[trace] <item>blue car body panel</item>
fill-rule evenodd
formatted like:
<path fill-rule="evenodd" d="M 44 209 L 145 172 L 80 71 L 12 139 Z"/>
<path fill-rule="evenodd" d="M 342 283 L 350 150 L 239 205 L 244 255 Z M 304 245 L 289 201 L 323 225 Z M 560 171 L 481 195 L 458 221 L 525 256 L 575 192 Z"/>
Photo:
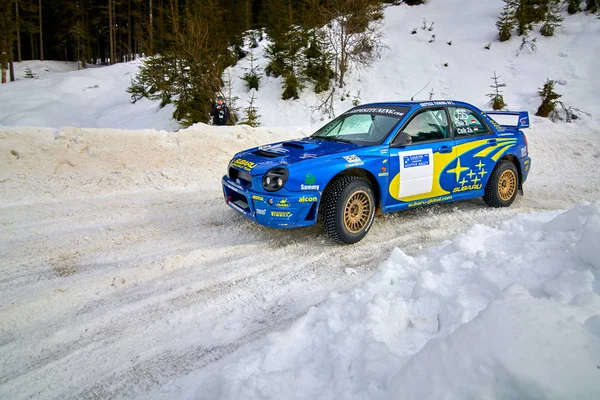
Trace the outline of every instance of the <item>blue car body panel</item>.
<path fill-rule="evenodd" d="M 328 184 L 341 174 L 359 175 L 371 180 L 381 211 L 390 212 L 424 205 L 483 196 L 486 184 L 496 163 L 502 159 L 509 159 L 517 165 L 521 184 L 526 181 L 531 165 L 525 135 L 518 129 L 530 126 L 528 112 L 505 112 L 504 114 L 516 117 L 519 123 L 512 125 L 501 125 L 489 116 L 499 112 L 484 112 L 465 102 L 445 101 L 375 103 L 358 106 L 341 115 L 360 113 L 396 112 L 399 121 L 379 143 L 366 145 L 342 142 L 309 137 L 252 148 L 236 154 L 229 164 L 228 174 L 223 177 L 222 184 L 226 203 L 241 214 L 260 224 L 272 227 L 289 228 L 313 225 L 317 219 L 319 203 Z M 444 137 L 398 146 L 393 144 L 399 133 L 426 111 L 434 112 L 447 120 L 447 126 L 443 127 Z M 262 178 L 269 170 L 282 167 L 288 170 L 288 179 L 280 190 L 270 192 L 263 188 Z"/>

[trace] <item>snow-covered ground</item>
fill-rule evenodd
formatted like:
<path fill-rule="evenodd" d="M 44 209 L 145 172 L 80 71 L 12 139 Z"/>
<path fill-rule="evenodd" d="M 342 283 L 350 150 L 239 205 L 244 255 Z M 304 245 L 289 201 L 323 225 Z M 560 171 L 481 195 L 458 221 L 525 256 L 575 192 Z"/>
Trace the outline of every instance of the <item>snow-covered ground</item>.
<path fill-rule="evenodd" d="M 51 61 L 25 61 L 16 64 L 16 75 L 20 80 L 0 86 L 0 125 L 6 126 L 71 127 L 127 129 L 151 129 L 172 131 L 179 128 L 179 124 L 170 118 L 174 108 L 170 104 L 160 110 L 158 103 L 143 99 L 132 105 L 130 95 L 125 90 L 130 84 L 138 70 L 139 62 L 120 63 L 109 67 L 96 66 L 85 69 L 77 70 L 77 64 Z M 37 75 L 37 79 L 21 79 L 27 66 Z"/>
<path fill-rule="evenodd" d="M 0 170 L 0 399 L 141 398 L 276 399 L 349 398 L 480 399 L 501 398 L 600 399 L 600 252 L 600 129 L 595 126 L 597 116 L 569 124 L 556 124 L 533 116 L 527 135 L 533 166 L 524 192 L 509 209 L 489 209 L 480 199 L 416 209 L 379 218 L 365 239 L 352 246 L 335 246 L 318 227 L 277 231 L 251 223 L 224 205 L 219 181 L 232 154 L 244 148 L 310 134 L 310 108 L 317 98 L 280 102 L 280 81 L 265 78 L 258 94 L 263 124 L 266 128 L 196 126 L 171 133 L 170 111 L 146 101 L 131 106 L 124 91 L 137 67 L 132 63 L 63 73 L 48 72 L 36 80 L 24 80 L 0 86 Z M 506 100 L 511 108 L 537 109 L 536 89 L 548 77 L 564 80 L 558 88 L 567 103 L 594 114 L 600 106 L 598 81 L 591 78 L 600 53 L 597 40 L 600 21 L 584 15 L 569 16 L 554 38 L 538 40 L 539 53 L 512 57 L 519 39 L 482 49 L 493 37 L 501 2 L 469 0 L 431 0 L 426 7 L 391 7 L 386 10 L 386 40 L 390 48 L 370 71 L 355 71 L 348 90 L 361 90 L 362 101 L 410 97 L 430 80 L 439 97 L 456 97 L 483 106 L 492 69 L 507 78 Z M 436 43 L 428 43 L 429 31 L 409 32 L 424 18 L 435 23 Z M 347 108 L 350 99 L 338 103 L 338 111 Z"/>
<path fill-rule="evenodd" d="M 253 224 L 229 209 L 223 202 L 219 179 L 231 154 L 242 148 L 304 134 L 298 131 L 246 127 L 226 128 L 201 125 L 177 132 L 20 128 L 0 127 L 0 260 L 0 398 L 104 398 L 127 397 L 281 398 L 277 393 L 296 393 L 297 398 L 311 398 L 322 388 L 324 398 L 348 398 L 354 391 L 367 397 L 390 394 L 392 382 L 421 374 L 424 363 L 420 350 L 430 339 L 472 342 L 473 329 L 493 330 L 491 341 L 483 340 L 460 360 L 479 382 L 481 391 L 490 390 L 489 377 L 506 368 L 503 384 L 520 389 L 525 382 L 513 359 L 495 359 L 496 355 L 523 357 L 531 374 L 555 373 L 539 366 L 549 364 L 522 350 L 534 334 L 543 333 L 545 357 L 582 362 L 578 368 L 587 368 L 589 358 L 580 358 L 583 337 L 590 339 L 585 348 L 594 355 L 598 345 L 579 327 L 586 317 L 598 313 L 596 271 L 585 264 L 597 260 L 594 244 L 578 250 L 586 240 L 596 244 L 597 204 L 572 211 L 564 224 L 543 225 L 559 211 L 521 216 L 542 209 L 571 208 L 576 202 L 600 200 L 600 181 L 595 173 L 600 159 L 599 131 L 535 120 L 528 136 L 534 166 L 524 192 L 509 209 L 487 209 L 481 200 L 440 205 L 393 214 L 378 220 L 365 239 L 352 247 L 332 244 L 318 227 L 280 232 Z M 512 315 L 514 307 L 545 311 L 531 323 L 531 313 Z M 458 359 L 456 343 L 439 369 Z M 369 277 L 393 252 L 390 259 L 370 281 L 343 295 Z M 533 379 L 544 391 L 557 389 L 537 375 Z M 518 287 L 502 292 L 513 283 L 529 288 L 531 296 Z M 525 328 L 501 331 L 495 327 L 504 324 Z M 568 359 L 560 357 L 567 342 L 572 350 Z M 488 306 L 474 324 L 460 328 Z M 414 355 L 417 367 L 403 375 Z M 504 343 L 504 353 L 492 344 L 496 338 Z M 274 330 L 283 330 L 274 337 L 259 338 Z M 438 329 L 437 314 L 442 315 L 444 329 Z M 330 332 L 320 325 L 331 318 Z M 393 285 L 384 291 L 383 276 Z M 599 389 L 581 384 L 578 391 Z M 588 258 L 575 261 L 588 250 Z M 302 319 L 294 321 L 321 302 Z M 426 250 L 443 242 L 442 248 Z M 566 368 L 562 360 L 555 368 Z"/>

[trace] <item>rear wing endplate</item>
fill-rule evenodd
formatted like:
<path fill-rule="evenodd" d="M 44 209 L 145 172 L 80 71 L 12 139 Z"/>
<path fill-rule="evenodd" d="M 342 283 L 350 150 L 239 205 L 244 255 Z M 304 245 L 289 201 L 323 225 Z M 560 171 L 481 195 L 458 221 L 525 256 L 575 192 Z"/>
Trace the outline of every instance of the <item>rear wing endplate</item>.
<path fill-rule="evenodd" d="M 486 111 L 485 113 L 499 123 L 501 127 L 508 128 L 516 129 L 527 128 L 530 126 L 529 121 L 529 115 L 527 111 Z M 515 125 L 515 119 L 517 123 Z"/>

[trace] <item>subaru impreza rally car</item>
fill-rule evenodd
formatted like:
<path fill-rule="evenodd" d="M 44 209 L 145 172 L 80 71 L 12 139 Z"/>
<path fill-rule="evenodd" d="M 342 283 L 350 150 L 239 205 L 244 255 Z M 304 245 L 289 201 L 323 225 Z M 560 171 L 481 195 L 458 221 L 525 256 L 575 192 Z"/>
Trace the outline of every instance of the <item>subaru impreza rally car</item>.
<path fill-rule="evenodd" d="M 325 125 L 309 137 L 257 147 L 236 154 L 230 162 L 222 183 L 226 203 L 241 214 L 262 225 L 278 228 L 290 228 L 314 225 L 319 217 L 326 232 L 333 240 L 344 243 L 355 243 L 365 236 L 372 224 L 376 210 L 385 213 L 431 204 L 480 197 L 491 207 L 509 207 L 523 187 L 531 166 L 526 137 L 520 129 L 529 127 L 528 112 L 483 112 L 469 104 L 457 101 L 429 101 L 425 102 L 397 102 L 368 104 L 354 107 Z M 489 116 L 501 115 L 516 118 L 515 124 L 501 125 Z"/>

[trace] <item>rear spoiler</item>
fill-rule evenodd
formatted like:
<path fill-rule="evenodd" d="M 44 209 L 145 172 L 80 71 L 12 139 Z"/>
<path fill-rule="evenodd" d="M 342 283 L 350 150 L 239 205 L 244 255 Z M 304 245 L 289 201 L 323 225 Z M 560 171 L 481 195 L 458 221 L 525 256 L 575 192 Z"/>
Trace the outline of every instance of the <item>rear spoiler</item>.
<path fill-rule="evenodd" d="M 527 128 L 530 126 L 529 121 L 529 115 L 527 111 L 486 111 L 485 113 L 489 116 L 494 116 L 493 119 L 500 124 L 501 127 L 506 128 L 519 129 L 523 128 Z M 517 117 L 517 124 L 513 123 L 509 124 L 501 123 L 504 121 L 515 121 L 515 117 Z"/>

